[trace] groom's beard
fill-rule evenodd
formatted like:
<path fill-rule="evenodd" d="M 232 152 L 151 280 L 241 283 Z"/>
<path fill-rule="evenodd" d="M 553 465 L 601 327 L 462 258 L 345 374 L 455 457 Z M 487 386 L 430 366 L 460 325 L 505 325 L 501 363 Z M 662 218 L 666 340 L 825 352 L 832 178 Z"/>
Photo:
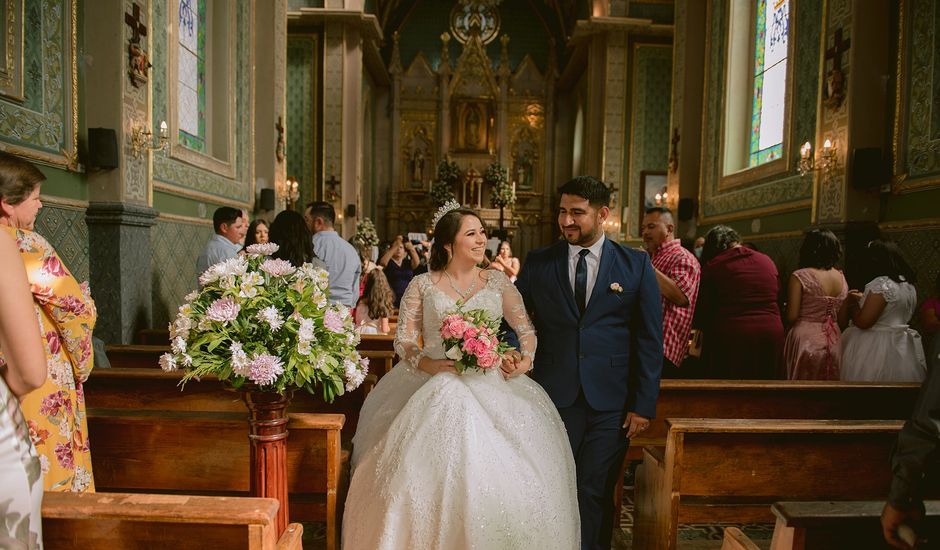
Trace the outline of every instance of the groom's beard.
<path fill-rule="evenodd" d="M 567 226 L 562 229 L 562 236 L 570 245 L 582 246 L 586 247 L 596 241 L 599 235 L 599 231 L 598 226 L 595 226 L 591 232 L 587 233 L 582 230 L 580 226 Z"/>

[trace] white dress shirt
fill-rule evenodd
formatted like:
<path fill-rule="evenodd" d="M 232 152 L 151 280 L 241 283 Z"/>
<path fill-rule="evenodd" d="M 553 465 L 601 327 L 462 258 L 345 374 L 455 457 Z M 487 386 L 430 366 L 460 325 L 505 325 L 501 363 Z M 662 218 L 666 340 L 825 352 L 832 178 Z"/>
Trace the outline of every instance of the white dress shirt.
<path fill-rule="evenodd" d="M 588 248 L 589 252 L 585 257 L 587 272 L 587 280 L 585 300 L 585 307 L 590 301 L 592 290 L 596 282 L 602 250 L 606 238 L 603 234 L 601 238 Z M 579 252 L 586 248 L 578 245 L 571 245 L 569 242 L 569 254 L 568 263 L 569 279 L 573 293 L 575 290 L 575 277 L 577 264 L 579 260 Z"/>

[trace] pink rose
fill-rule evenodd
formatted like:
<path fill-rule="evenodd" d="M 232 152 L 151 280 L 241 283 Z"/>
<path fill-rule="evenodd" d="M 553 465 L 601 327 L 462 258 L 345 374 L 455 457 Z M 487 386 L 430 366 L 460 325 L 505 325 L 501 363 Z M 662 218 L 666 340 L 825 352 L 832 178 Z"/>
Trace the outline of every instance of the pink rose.
<path fill-rule="evenodd" d="M 41 270 L 47 274 L 56 277 L 66 276 L 68 273 L 61 261 L 57 256 L 53 255 L 45 258 L 42 265 Z"/>
<path fill-rule="evenodd" d="M 72 296 L 64 296 L 61 301 L 60 307 L 63 311 L 77 315 L 82 315 L 85 311 L 85 304 L 79 298 Z"/>
<path fill-rule="evenodd" d="M 50 354 L 56 355 L 60 352 L 61 346 L 59 336 L 56 331 L 48 331 L 45 335 L 47 342 Z"/>
<path fill-rule="evenodd" d="M 467 339 L 476 338 L 480 333 L 479 329 L 474 326 L 470 325 L 464 330 L 463 334 L 463 338 Z"/>
<path fill-rule="evenodd" d="M 477 363 L 481 368 L 485 369 L 489 369 L 494 367 L 500 363 L 500 357 L 495 353 L 491 352 L 477 358 Z"/>

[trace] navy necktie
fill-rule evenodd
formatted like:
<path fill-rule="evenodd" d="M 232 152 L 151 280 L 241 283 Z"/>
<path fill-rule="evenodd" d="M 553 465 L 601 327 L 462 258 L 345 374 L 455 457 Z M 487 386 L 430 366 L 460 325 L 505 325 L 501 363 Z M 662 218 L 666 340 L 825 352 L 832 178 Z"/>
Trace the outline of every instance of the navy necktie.
<path fill-rule="evenodd" d="M 586 307 L 587 273 L 586 255 L 590 252 L 588 249 L 582 249 L 579 253 L 579 257 L 575 273 L 575 298 L 579 309 L 579 313 L 583 314 Z"/>

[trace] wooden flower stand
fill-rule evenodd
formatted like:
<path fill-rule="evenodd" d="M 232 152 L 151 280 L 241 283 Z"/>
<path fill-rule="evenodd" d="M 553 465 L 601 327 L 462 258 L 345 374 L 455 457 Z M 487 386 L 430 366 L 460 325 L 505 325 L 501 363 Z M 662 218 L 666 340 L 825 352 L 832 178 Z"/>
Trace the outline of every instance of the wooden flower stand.
<path fill-rule="evenodd" d="M 289 522 L 287 480 L 287 449 L 288 425 L 287 408 L 291 399 L 290 394 L 286 395 L 249 389 L 242 392 L 243 399 L 249 409 L 250 471 L 250 495 L 254 497 L 264 497 L 277 499 L 280 503 L 276 518 L 277 536 L 281 537 Z"/>

